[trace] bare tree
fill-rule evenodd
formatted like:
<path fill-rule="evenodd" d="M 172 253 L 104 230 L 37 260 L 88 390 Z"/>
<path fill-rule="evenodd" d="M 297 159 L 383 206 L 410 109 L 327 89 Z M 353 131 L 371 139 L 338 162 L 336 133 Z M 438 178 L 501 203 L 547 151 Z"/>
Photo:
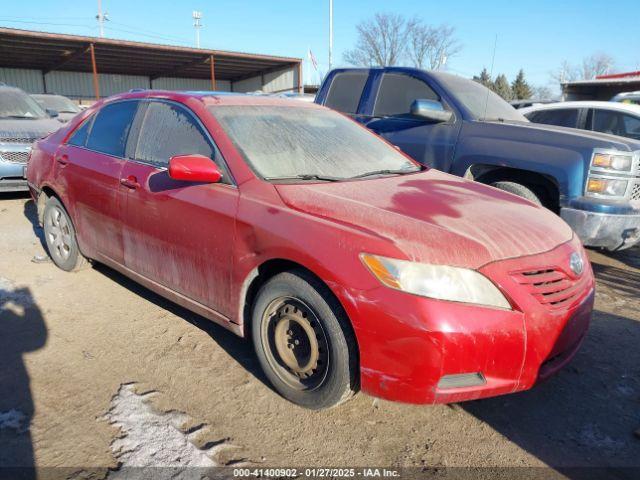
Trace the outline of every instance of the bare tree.
<path fill-rule="evenodd" d="M 594 79 L 596 76 L 608 74 L 614 65 L 614 61 L 612 57 L 604 53 L 597 53 L 583 59 L 582 66 L 582 79 Z"/>
<path fill-rule="evenodd" d="M 578 80 L 588 80 L 593 79 L 597 76 L 609 73 L 613 68 L 615 63 L 613 58 L 609 55 L 604 53 L 596 53 L 584 58 L 581 66 L 574 65 L 567 61 L 563 61 L 559 69 L 551 73 L 551 77 L 560 84 Z"/>
<path fill-rule="evenodd" d="M 405 53 L 408 31 L 413 28 L 413 22 L 407 22 L 402 16 L 388 13 L 377 13 L 372 20 L 363 21 L 356 26 L 358 37 L 355 48 L 344 53 L 344 60 L 351 64 L 361 66 L 386 66 L 397 65 L 402 59 Z"/>
<path fill-rule="evenodd" d="M 437 70 L 441 69 L 449 58 L 459 53 L 462 48 L 455 37 L 455 28 L 448 25 L 432 26 L 424 24 L 421 20 L 415 20 L 410 26 L 408 30 L 408 44 L 407 53 L 414 66 L 418 68 L 423 68 L 427 67 L 433 70 Z"/>

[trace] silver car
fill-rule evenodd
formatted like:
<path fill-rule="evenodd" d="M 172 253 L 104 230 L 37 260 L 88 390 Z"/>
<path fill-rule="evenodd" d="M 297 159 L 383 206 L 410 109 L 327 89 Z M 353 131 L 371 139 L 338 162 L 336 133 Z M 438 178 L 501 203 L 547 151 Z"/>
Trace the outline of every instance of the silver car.
<path fill-rule="evenodd" d="M 41 138 L 58 129 L 63 124 L 49 116 L 45 110 L 34 100 L 21 89 L 0 84 L 0 191 L 22 191 L 28 189 L 26 178 L 26 167 L 29 154 L 32 145 L 37 139 Z"/>

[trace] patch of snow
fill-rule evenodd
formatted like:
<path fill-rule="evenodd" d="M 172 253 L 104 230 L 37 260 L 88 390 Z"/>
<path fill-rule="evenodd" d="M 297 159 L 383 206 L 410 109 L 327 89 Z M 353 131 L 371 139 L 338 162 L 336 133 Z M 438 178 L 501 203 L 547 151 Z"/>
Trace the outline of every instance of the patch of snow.
<path fill-rule="evenodd" d="M 23 432 L 24 430 L 22 423 L 26 418 L 24 414 L 18 410 L 12 409 L 6 412 L 0 412 L 0 429 L 13 429 L 19 432 Z"/>
<path fill-rule="evenodd" d="M 147 400 L 153 393 L 139 395 L 135 393 L 135 384 L 122 384 L 112 400 L 111 407 L 105 417 L 111 424 L 119 428 L 121 432 L 120 436 L 112 442 L 111 449 L 121 465 L 120 471 L 112 472 L 109 478 L 128 478 L 132 474 L 131 467 L 174 467 L 166 469 L 154 469 L 153 477 L 157 478 L 165 473 L 175 479 L 176 470 L 182 471 L 188 467 L 212 468 L 220 466 L 212 457 L 217 451 L 233 447 L 225 442 L 216 442 L 213 447 L 206 449 L 199 449 L 191 441 L 201 430 L 201 425 L 186 432 L 180 428 L 190 419 L 187 415 L 177 412 L 158 413 L 152 409 Z"/>

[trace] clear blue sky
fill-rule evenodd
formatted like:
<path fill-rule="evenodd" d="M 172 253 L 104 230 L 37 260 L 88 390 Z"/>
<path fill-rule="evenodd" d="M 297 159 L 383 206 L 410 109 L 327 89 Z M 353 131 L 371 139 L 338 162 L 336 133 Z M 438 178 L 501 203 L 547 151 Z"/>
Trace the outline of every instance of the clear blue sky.
<path fill-rule="evenodd" d="M 547 85 L 550 81 L 549 72 L 558 68 L 564 59 L 578 64 L 583 57 L 600 51 L 615 57 L 617 70 L 624 71 L 640 69 L 640 30 L 637 26 L 640 10 L 640 0 L 619 0 L 613 3 L 602 0 L 500 0 L 496 1 L 470 0 L 334 0 L 334 65 L 343 64 L 342 54 L 356 42 L 355 24 L 379 12 L 391 12 L 420 17 L 432 24 L 447 23 L 455 27 L 463 49 L 459 55 L 449 60 L 448 70 L 467 77 L 477 73 L 485 66 L 490 68 L 495 34 L 498 38 L 494 74 L 505 73 L 511 80 L 522 67 L 530 82 L 536 85 Z M 182 0 L 103 0 L 103 10 L 108 11 L 111 21 L 107 23 L 105 36 L 150 42 L 194 45 L 194 35 L 191 17 L 192 10 L 203 11 L 202 47 L 300 57 L 305 57 L 310 46 L 324 71 L 328 60 L 328 0 Z M 37 0 L 4 1 L 0 13 L 0 26 L 97 36 L 97 0 L 71 0 L 55 1 Z"/>

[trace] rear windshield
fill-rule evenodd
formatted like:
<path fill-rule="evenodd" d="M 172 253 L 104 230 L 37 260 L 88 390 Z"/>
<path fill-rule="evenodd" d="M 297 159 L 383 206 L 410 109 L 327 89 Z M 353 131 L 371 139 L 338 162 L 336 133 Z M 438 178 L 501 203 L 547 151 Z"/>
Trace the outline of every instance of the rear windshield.
<path fill-rule="evenodd" d="M 306 175 L 315 175 L 345 179 L 381 170 L 408 172 L 418 171 L 419 167 L 379 138 L 337 112 L 326 109 L 302 108 L 283 106 L 215 106 L 209 108 L 248 163 L 258 175 L 269 180 Z"/>

